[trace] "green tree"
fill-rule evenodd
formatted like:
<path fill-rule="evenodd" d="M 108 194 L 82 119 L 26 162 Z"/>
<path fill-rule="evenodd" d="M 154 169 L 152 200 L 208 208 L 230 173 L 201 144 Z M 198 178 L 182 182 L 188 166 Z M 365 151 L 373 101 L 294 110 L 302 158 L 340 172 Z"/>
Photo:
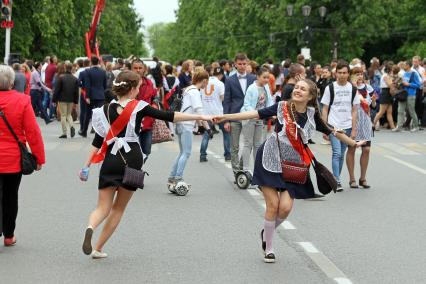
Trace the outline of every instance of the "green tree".
<path fill-rule="evenodd" d="M 62 59 L 72 59 L 76 57 L 85 55 L 85 43 L 84 36 L 91 22 L 93 9 L 96 0 L 14 0 L 12 16 L 16 26 L 12 29 L 11 46 L 11 52 L 19 52 L 23 57 L 41 60 L 45 55 L 55 54 Z M 146 52 L 143 44 L 142 19 L 135 11 L 132 0 L 107 0 L 106 7 L 101 19 L 98 35 L 101 53 L 108 53 L 118 56 L 126 57 L 132 54 L 144 56 Z M 1 29 L 0 42 L 4 42 L 5 32 Z M 0 47 L 0 52 L 4 55 L 4 46 L 3 43 Z"/>

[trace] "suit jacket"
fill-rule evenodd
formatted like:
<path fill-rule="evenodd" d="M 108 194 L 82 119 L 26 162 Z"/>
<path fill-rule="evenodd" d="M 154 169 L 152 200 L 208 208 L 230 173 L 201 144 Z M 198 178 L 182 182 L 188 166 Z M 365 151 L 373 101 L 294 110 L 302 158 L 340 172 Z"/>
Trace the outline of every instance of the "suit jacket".
<path fill-rule="evenodd" d="M 223 106 L 224 114 L 239 113 L 243 105 L 244 101 L 245 94 L 248 87 L 256 80 L 256 76 L 252 74 L 247 74 L 247 84 L 246 90 L 242 90 L 238 77 L 238 73 L 227 78 L 225 82 L 225 93 L 224 97 Z"/>
<path fill-rule="evenodd" d="M 95 67 L 88 68 L 85 72 L 83 83 L 86 91 L 86 96 L 91 100 L 105 100 L 105 91 L 107 87 L 107 80 L 106 71 L 105 71 L 97 66 L 93 66 Z"/>

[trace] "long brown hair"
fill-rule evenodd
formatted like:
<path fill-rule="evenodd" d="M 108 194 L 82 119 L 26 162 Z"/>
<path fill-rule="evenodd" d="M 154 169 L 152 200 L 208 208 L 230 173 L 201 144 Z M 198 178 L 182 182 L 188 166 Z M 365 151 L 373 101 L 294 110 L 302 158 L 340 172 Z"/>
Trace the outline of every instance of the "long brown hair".
<path fill-rule="evenodd" d="M 121 72 L 120 72 L 114 81 L 112 89 L 113 93 L 119 97 L 121 97 L 127 95 L 131 90 L 133 88 L 137 87 L 141 79 L 141 77 L 136 73 L 132 71 L 126 70 Z"/>
<path fill-rule="evenodd" d="M 302 81 L 304 82 L 308 85 L 309 93 L 312 97 L 312 98 L 307 104 L 308 107 L 314 107 L 315 111 L 319 113 L 318 99 L 318 95 L 319 91 L 315 83 L 312 81 L 308 79 L 303 79 L 298 82 Z M 288 110 L 291 115 L 293 121 L 296 121 L 297 117 L 297 113 L 294 102 L 290 98 L 288 105 Z"/>

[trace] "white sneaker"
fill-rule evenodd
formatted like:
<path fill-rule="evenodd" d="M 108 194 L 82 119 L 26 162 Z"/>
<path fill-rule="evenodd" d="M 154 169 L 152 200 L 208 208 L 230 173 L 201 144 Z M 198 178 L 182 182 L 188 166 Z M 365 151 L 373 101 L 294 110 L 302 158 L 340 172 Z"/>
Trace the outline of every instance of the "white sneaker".
<path fill-rule="evenodd" d="M 400 130 L 398 126 L 394 128 L 390 131 L 395 132 L 400 132 Z"/>
<path fill-rule="evenodd" d="M 92 254 L 91 252 L 91 257 L 94 259 L 98 259 L 107 258 L 108 255 L 106 253 L 97 251 L 98 250 L 93 250 Z"/>
<path fill-rule="evenodd" d="M 416 132 L 420 130 L 418 129 L 420 128 L 417 127 L 413 128 L 410 130 L 412 132 Z"/>

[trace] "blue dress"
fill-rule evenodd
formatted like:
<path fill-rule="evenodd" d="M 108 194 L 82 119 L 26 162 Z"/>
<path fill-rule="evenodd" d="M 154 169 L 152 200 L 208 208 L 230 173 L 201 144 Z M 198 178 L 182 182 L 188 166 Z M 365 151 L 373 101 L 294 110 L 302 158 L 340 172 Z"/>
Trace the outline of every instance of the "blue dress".
<path fill-rule="evenodd" d="M 280 192 L 287 191 L 292 198 L 301 199 L 305 199 L 314 197 L 314 188 L 309 175 L 306 184 L 298 184 L 284 181 L 282 174 L 268 171 L 264 169 L 262 161 L 265 141 L 258 150 L 256 157 L 254 168 L 252 184 L 254 185 L 271 187 Z M 266 119 L 277 115 L 278 102 L 272 106 L 258 110 L 260 119 Z M 316 126 L 316 130 L 321 132 L 327 135 L 331 134 L 331 130 L 322 120 L 318 112 L 316 112 L 314 117 Z M 307 116 L 303 114 L 298 114 L 296 120 L 299 125 L 303 128 L 307 121 Z M 276 127 L 279 133 L 282 129 L 282 125 L 277 120 Z M 277 156 L 279 154 L 277 148 Z"/>

